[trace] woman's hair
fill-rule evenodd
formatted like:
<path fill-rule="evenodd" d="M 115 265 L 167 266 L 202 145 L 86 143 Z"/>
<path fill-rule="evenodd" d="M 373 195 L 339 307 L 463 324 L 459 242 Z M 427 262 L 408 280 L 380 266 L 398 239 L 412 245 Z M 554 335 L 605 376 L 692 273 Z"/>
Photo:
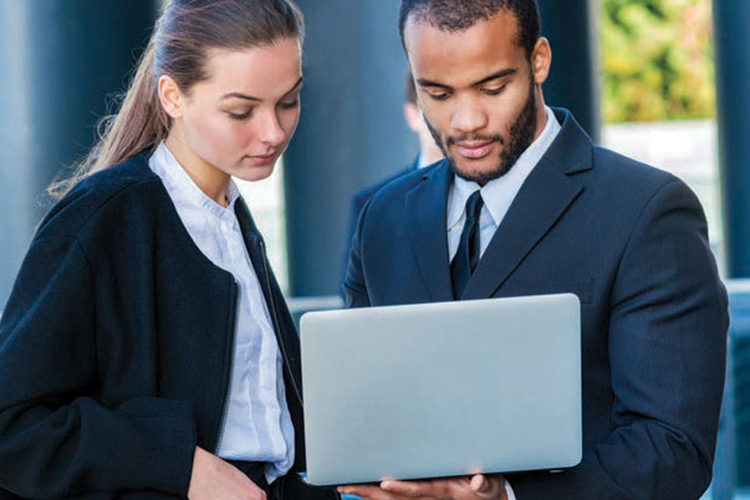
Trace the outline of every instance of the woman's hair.
<path fill-rule="evenodd" d="M 137 66 L 135 73 L 118 112 L 101 120 L 98 127 L 99 141 L 78 165 L 70 178 L 53 183 L 47 191 L 54 200 L 62 197 L 80 181 L 93 173 L 114 165 L 142 151 L 153 149 L 168 136 L 172 120 L 159 103 L 157 85 L 160 75 L 168 75 L 174 79 L 183 94 L 188 94 L 193 86 L 209 77 L 206 66 L 208 52 L 212 49 L 244 49 L 267 46 L 286 38 L 304 38 L 304 26 L 302 14 L 291 0 L 170 0 L 167 5 Z"/>

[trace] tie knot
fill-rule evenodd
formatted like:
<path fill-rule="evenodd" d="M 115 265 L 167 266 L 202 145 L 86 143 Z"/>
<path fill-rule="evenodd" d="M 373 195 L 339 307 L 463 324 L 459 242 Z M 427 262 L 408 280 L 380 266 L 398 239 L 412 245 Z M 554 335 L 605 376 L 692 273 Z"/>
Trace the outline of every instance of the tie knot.
<path fill-rule="evenodd" d="M 478 220 L 480 216 L 483 205 L 483 201 L 480 190 L 477 190 L 471 195 L 467 201 L 466 206 L 466 214 L 467 220 Z"/>

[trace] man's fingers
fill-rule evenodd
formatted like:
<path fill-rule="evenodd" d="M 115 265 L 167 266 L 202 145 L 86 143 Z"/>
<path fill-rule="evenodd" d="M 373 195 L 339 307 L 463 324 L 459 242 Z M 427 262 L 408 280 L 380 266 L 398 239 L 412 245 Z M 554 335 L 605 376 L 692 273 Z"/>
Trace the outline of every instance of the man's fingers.
<path fill-rule="evenodd" d="M 392 481 L 388 480 L 381 482 L 381 488 L 398 494 L 408 498 L 454 499 L 466 494 L 469 490 L 469 479 L 465 477 L 455 477 L 451 478 L 435 479 L 416 481 Z"/>
<path fill-rule="evenodd" d="M 504 478 L 500 476 L 487 476 L 479 474 L 470 478 L 466 477 L 417 481 L 384 480 L 378 485 L 363 485 L 343 486 L 339 488 L 339 492 L 359 496 L 367 500 L 393 500 L 421 498 L 425 499 L 452 498 L 499 498 L 504 488 Z"/>
<path fill-rule="evenodd" d="M 380 483 L 382 489 L 392 493 L 398 494 L 408 498 L 416 498 L 428 496 L 431 484 L 421 481 L 403 481 L 387 480 Z"/>
<path fill-rule="evenodd" d="M 404 496 L 386 491 L 378 486 L 368 485 L 350 485 L 348 486 L 342 486 L 338 488 L 338 491 L 345 494 L 358 496 L 365 500 L 398 500 L 408 498 Z"/>
<path fill-rule="evenodd" d="M 486 479 L 484 475 L 476 475 L 472 477 L 470 484 L 471 489 L 476 493 L 485 493 L 489 487 L 489 483 Z"/>
<path fill-rule="evenodd" d="M 504 478 L 500 476 L 490 477 L 482 475 L 476 475 L 471 478 L 470 487 L 477 497 L 482 498 L 495 498 L 499 496 L 504 487 Z"/>

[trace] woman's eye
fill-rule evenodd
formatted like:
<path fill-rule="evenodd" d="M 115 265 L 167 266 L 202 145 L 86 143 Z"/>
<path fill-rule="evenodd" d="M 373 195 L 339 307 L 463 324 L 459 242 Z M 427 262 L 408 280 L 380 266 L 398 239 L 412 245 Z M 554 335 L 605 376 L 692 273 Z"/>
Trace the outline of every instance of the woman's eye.
<path fill-rule="evenodd" d="M 250 110 L 244 113 L 240 113 L 228 112 L 229 117 L 234 120 L 240 121 L 249 118 L 252 113 L 252 110 Z"/>
<path fill-rule="evenodd" d="M 299 99 L 295 99 L 294 101 L 282 102 L 278 104 L 284 109 L 291 109 L 296 108 L 299 104 Z"/>

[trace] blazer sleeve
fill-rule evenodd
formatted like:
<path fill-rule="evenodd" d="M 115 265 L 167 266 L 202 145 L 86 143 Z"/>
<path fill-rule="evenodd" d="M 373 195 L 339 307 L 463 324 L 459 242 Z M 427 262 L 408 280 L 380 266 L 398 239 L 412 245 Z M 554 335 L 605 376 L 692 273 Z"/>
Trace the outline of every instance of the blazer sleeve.
<path fill-rule="evenodd" d="M 359 214 L 359 218 L 351 242 L 351 248 L 346 275 L 343 286 L 346 308 L 370 307 L 370 302 L 367 290 L 362 260 L 362 236 L 365 229 L 365 221 L 368 210 L 370 206 L 371 199 L 365 203 Z"/>
<path fill-rule="evenodd" d="M 341 275 L 341 289 L 344 290 L 344 286 L 347 277 L 349 260 L 353 247 L 352 241 L 356 233 L 357 225 L 358 220 L 364 206 L 372 195 L 365 192 L 359 192 L 352 198 L 349 209 L 347 226 L 343 248 Z"/>
<path fill-rule="evenodd" d="M 709 486 L 725 375 L 726 337 L 728 326 L 727 297 L 708 244 L 705 218 L 695 195 L 680 181 L 675 180 L 661 188 L 646 205 L 625 249 L 612 290 L 608 335 L 611 383 L 614 399 L 611 421 L 613 430 L 607 441 L 584 451 L 583 462 L 577 467 L 559 474 L 537 473 L 511 477 L 518 500 L 543 498 L 570 499 L 642 499 L 679 500 L 698 499 Z"/>
<path fill-rule="evenodd" d="M 193 412 L 189 402 L 150 398 L 132 400 L 116 408 L 105 407 L 97 399 L 97 344 L 95 318 L 96 299 L 94 279 L 83 250 L 75 237 L 37 237 L 26 256 L 0 324 L 0 487 L 22 497 L 53 498 L 84 492 L 148 489 L 185 496 L 188 488 L 195 446 L 197 440 Z"/>

